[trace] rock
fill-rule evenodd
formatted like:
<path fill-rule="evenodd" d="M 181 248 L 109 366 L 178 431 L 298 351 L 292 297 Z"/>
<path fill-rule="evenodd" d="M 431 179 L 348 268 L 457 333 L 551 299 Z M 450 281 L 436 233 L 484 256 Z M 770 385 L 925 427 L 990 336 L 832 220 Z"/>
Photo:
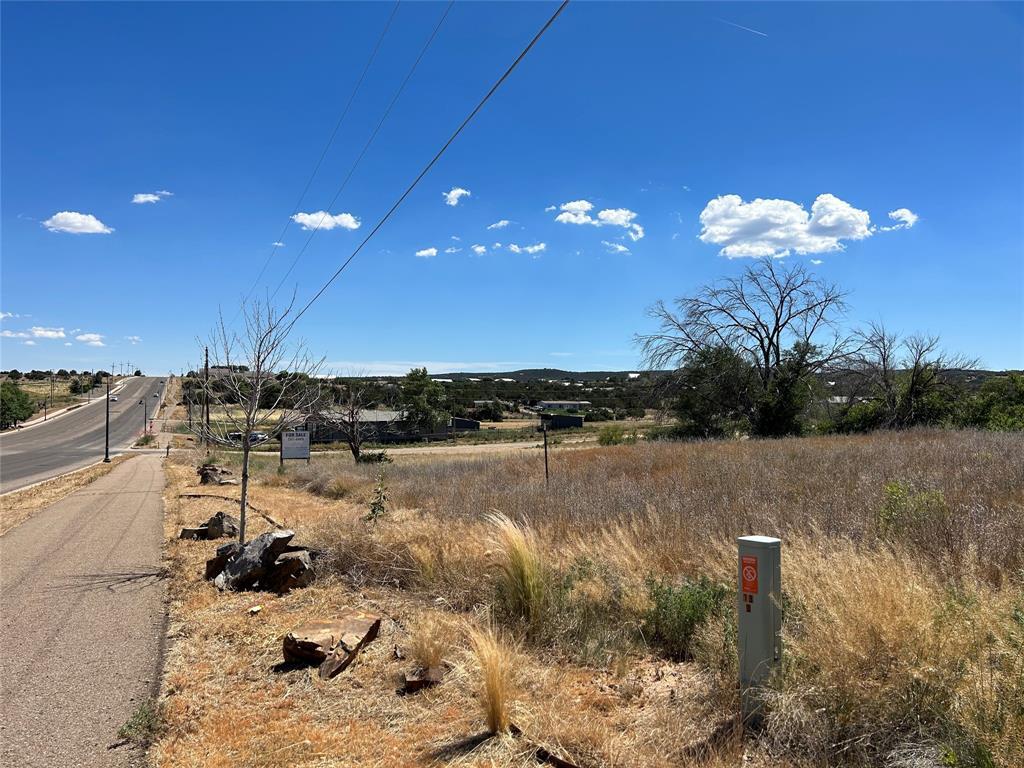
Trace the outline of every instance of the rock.
<path fill-rule="evenodd" d="M 217 512 L 209 519 L 205 525 L 207 529 L 207 538 L 212 539 L 238 536 L 239 530 L 239 520 L 230 514 L 223 512 Z"/>
<path fill-rule="evenodd" d="M 214 579 L 222 573 L 230 559 L 236 556 L 242 550 L 242 545 L 237 542 L 230 542 L 217 548 L 215 556 L 206 562 L 205 578 L 208 580 Z"/>
<path fill-rule="evenodd" d="M 379 616 L 357 611 L 349 611 L 336 620 L 319 620 L 308 623 L 287 634 L 283 640 L 283 655 L 286 662 L 320 663 L 319 677 L 330 679 L 345 669 L 351 663 L 362 648 L 377 637 L 381 621 Z"/>
<path fill-rule="evenodd" d="M 309 552 L 303 549 L 283 553 L 275 560 L 273 568 L 260 581 L 259 588 L 281 594 L 285 594 L 294 588 L 308 586 L 314 575 L 313 565 Z"/>
<path fill-rule="evenodd" d="M 222 479 L 224 475 L 230 475 L 231 471 L 213 464 L 204 464 L 197 468 L 197 473 L 200 478 L 201 485 L 214 484 L 223 484 Z"/>
<path fill-rule="evenodd" d="M 178 539 L 193 540 L 206 540 L 208 537 L 208 530 L 205 524 L 195 528 L 182 528 Z"/>
<path fill-rule="evenodd" d="M 441 682 L 445 671 L 443 667 L 435 666 L 427 669 L 404 675 L 404 687 L 403 691 L 406 693 L 413 693 L 427 687 L 435 685 Z"/>
<path fill-rule="evenodd" d="M 243 546 L 239 552 L 229 559 L 223 569 L 215 578 L 215 583 L 219 589 L 237 591 L 253 587 L 259 581 L 272 569 L 276 560 L 284 551 L 294 534 L 292 530 L 282 530 L 262 534 Z"/>

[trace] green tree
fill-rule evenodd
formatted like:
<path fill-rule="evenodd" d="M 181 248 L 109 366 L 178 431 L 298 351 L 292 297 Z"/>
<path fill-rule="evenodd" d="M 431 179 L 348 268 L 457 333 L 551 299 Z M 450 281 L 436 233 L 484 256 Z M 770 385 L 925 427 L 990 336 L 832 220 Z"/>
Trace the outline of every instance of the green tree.
<path fill-rule="evenodd" d="M 800 432 L 800 417 L 812 389 L 815 375 L 844 358 L 850 340 L 837 332 L 836 323 L 845 309 L 844 293 L 832 284 L 824 282 L 799 265 L 785 267 L 770 259 L 763 259 L 746 268 L 740 276 L 704 286 L 693 296 L 677 298 L 672 309 L 660 301 L 649 311 L 660 327 L 657 333 L 636 336 L 648 365 L 654 369 L 674 368 L 677 376 L 709 349 L 725 347 L 751 368 L 748 396 L 752 404 L 751 430 L 759 436 L 778 436 Z"/>
<path fill-rule="evenodd" d="M 34 411 L 30 396 L 13 382 L 5 381 L 0 384 L 0 427 L 5 428 L 12 426 L 30 417 Z"/>
<path fill-rule="evenodd" d="M 409 426 L 422 432 L 434 432 L 447 417 L 445 390 L 441 383 L 431 380 L 425 368 L 413 368 L 403 379 L 401 401 L 405 416 L 405 420 Z"/>
<path fill-rule="evenodd" d="M 672 408 L 678 420 L 678 432 L 686 437 L 709 438 L 726 436 L 738 432 L 748 432 L 754 411 L 751 393 L 754 374 L 749 363 L 726 345 L 697 350 L 688 359 L 686 363 L 669 382 L 673 395 Z"/>
<path fill-rule="evenodd" d="M 20 371 L 16 369 L 11 369 L 8 374 L 8 378 L 12 381 L 17 381 L 21 379 L 23 375 Z"/>

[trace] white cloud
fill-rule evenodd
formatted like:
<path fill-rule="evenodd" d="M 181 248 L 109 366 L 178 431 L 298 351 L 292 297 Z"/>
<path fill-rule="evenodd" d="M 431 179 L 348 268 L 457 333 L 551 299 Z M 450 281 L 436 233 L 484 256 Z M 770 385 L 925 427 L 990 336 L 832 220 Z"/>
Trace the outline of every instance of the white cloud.
<path fill-rule="evenodd" d="M 13 313 L 0 311 L 0 320 L 15 317 L 19 317 L 19 315 Z"/>
<path fill-rule="evenodd" d="M 73 346 L 72 342 L 64 342 L 64 346 L 68 347 Z"/>
<path fill-rule="evenodd" d="M 28 338 L 30 334 L 20 331 L 13 331 L 5 329 L 0 332 L 0 337 L 9 338 Z"/>
<path fill-rule="evenodd" d="M 449 238 L 452 240 L 457 242 L 462 240 L 461 239 L 460 237 L 456 235 L 453 235 Z"/>
<path fill-rule="evenodd" d="M 339 227 L 350 230 L 357 230 L 361 225 L 360 219 L 347 212 L 332 215 L 324 211 L 318 211 L 311 213 L 298 213 L 292 216 L 292 220 L 299 224 L 305 230 L 331 230 Z"/>
<path fill-rule="evenodd" d="M 275 247 L 285 247 L 285 243 L 280 241 L 276 241 L 271 244 Z"/>
<path fill-rule="evenodd" d="M 899 223 L 891 226 L 885 226 L 878 228 L 882 231 L 892 231 L 902 229 L 909 229 L 915 225 L 919 217 L 907 208 L 900 208 L 888 213 L 889 218 Z"/>
<path fill-rule="evenodd" d="M 499 249 L 502 247 L 502 243 L 498 242 L 494 242 L 491 247 L 493 248 L 491 249 Z"/>
<path fill-rule="evenodd" d="M 505 218 L 485 227 L 488 230 L 501 229 L 507 227 L 511 222 Z"/>
<path fill-rule="evenodd" d="M 813 265 L 820 265 L 824 263 L 823 260 L 817 259 L 811 259 L 810 262 Z"/>
<path fill-rule="evenodd" d="M 555 205 L 552 205 L 545 207 L 544 211 L 547 212 L 551 212 L 556 211 L 558 207 Z"/>
<path fill-rule="evenodd" d="M 174 194 L 165 190 L 159 190 L 154 193 L 138 193 L 134 194 L 131 203 L 136 204 L 155 203 L 160 201 L 164 197 L 172 196 Z"/>
<path fill-rule="evenodd" d="M 746 204 L 739 195 L 724 195 L 709 201 L 699 217 L 702 225 L 700 241 L 722 246 L 719 253 L 729 258 L 752 257 L 783 257 L 794 251 L 799 254 L 814 254 L 844 250 L 843 240 L 859 240 L 872 236 L 869 214 L 828 193 L 817 196 L 809 213 L 799 204 L 787 200 L 758 198 Z"/>
<path fill-rule="evenodd" d="M 101 347 L 105 346 L 103 339 L 103 335 L 95 333 L 86 333 L 75 336 L 75 340 L 85 343 L 88 346 Z"/>
<path fill-rule="evenodd" d="M 618 243 L 611 242 L 606 240 L 602 240 L 601 243 L 607 247 L 609 253 L 626 254 L 631 253 L 628 247 Z"/>
<path fill-rule="evenodd" d="M 415 256 L 423 258 L 428 258 L 437 256 L 438 251 L 436 247 L 430 247 L 415 252 Z"/>
<path fill-rule="evenodd" d="M 31 335 L 36 338 L 45 338 L 52 339 L 65 338 L 66 334 L 64 328 L 52 328 L 33 326 L 30 330 Z"/>
<path fill-rule="evenodd" d="M 453 187 L 449 192 L 442 193 L 446 204 L 450 206 L 457 206 L 461 198 L 471 196 L 471 192 L 469 190 L 459 187 Z"/>
<path fill-rule="evenodd" d="M 519 254 L 520 253 L 534 254 L 542 252 L 546 250 L 546 243 L 541 242 L 536 244 L 525 246 L 520 246 L 514 243 L 508 245 L 508 249 L 513 253 Z"/>
<path fill-rule="evenodd" d="M 55 214 L 41 223 L 51 232 L 63 232 L 75 234 L 109 234 L 115 230 L 107 226 L 93 215 L 70 211 L 62 211 Z"/>
<path fill-rule="evenodd" d="M 445 249 L 444 252 L 447 254 L 453 254 L 461 252 L 462 249 L 457 247 L 452 246 Z"/>
<path fill-rule="evenodd" d="M 32 340 L 26 340 L 28 341 L 23 341 L 24 345 L 31 346 L 35 346 L 36 342 Z"/>
<path fill-rule="evenodd" d="M 627 234 L 635 242 L 646 236 L 643 227 L 634 221 L 638 214 L 626 208 L 604 209 L 597 212 L 596 218 L 590 214 L 594 207 L 588 200 L 577 200 L 562 204 L 559 208 L 561 212 L 554 218 L 557 222 L 569 224 L 601 226 L 617 226 L 627 229 Z"/>
<path fill-rule="evenodd" d="M 474 244 L 470 249 L 477 255 L 481 255 L 486 254 L 487 250 L 486 246 L 478 244 Z"/>
<path fill-rule="evenodd" d="M 133 345 L 137 345 L 135 344 L 141 343 L 142 339 L 138 335 L 125 336 L 125 339 L 129 341 Z"/>

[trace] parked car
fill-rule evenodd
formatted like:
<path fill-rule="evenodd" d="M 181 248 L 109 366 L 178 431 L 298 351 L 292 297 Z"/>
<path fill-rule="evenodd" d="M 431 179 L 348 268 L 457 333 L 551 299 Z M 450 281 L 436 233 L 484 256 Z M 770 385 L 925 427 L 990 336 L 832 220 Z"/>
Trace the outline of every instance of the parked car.
<path fill-rule="evenodd" d="M 266 433 L 260 432 L 253 432 L 250 436 L 249 445 L 256 445 L 264 442 L 270 438 Z M 243 439 L 243 433 L 238 431 L 227 433 L 227 438 L 232 442 L 240 444 Z"/>
<path fill-rule="evenodd" d="M 110 395 L 109 399 L 111 402 L 115 402 L 118 401 L 118 396 L 116 395 Z"/>

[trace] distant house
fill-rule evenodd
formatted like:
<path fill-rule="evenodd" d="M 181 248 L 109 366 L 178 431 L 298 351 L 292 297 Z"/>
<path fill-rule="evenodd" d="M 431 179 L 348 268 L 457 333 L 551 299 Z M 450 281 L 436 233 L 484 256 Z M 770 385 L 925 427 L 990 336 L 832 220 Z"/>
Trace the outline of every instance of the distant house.
<path fill-rule="evenodd" d="M 477 420 L 460 417 L 453 417 L 450 422 L 450 427 L 457 432 L 462 431 L 476 431 L 480 430 L 481 422 Z"/>
<path fill-rule="evenodd" d="M 590 401 L 580 400 L 544 400 L 537 403 L 538 407 L 543 410 L 556 410 L 575 411 L 590 408 L 592 404 Z"/>
<path fill-rule="evenodd" d="M 359 412 L 358 418 L 360 429 L 369 442 L 388 442 L 409 434 L 407 426 L 404 421 L 404 413 L 400 411 L 372 409 L 364 409 Z M 306 427 L 311 433 L 311 441 L 317 443 L 346 441 L 345 426 L 341 412 L 324 411 L 308 420 Z"/>
<path fill-rule="evenodd" d="M 568 428 L 582 428 L 584 425 L 584 416 L 580 415 L 556 414 L 549 414 L 545 413 L 540 415 L 541 421 L 541 427 L 552 430 Z"/>

